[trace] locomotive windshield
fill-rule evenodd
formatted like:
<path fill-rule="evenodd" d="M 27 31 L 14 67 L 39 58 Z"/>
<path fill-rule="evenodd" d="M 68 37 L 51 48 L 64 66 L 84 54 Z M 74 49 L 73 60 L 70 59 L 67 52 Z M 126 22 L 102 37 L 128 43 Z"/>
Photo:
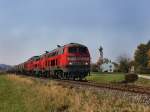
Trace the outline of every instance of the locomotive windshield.
<path fill-rule="evenodd" d="M 87 48 L 85 47 L 79 47 L 79 53 L 87 53 Z"/>
<path fill-rule="evenodd" d="M 87 53 L 87 48 L 85 47 L 70 47 L 68 51 L 70 52 L 68 53 Z"/>
<path fill-rule="evenodd" d="M 77 47 L 70 47 L 69 49 L 69 53 L 77 53 L 78 49 L 77 51 Z"/>

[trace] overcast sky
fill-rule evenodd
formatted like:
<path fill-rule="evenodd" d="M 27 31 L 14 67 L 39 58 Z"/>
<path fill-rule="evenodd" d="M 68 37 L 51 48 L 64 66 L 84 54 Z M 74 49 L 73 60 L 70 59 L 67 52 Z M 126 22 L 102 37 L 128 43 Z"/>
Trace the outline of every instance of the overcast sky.
<path fill-rule="evenodd" d="M 38 55 L 43 53 L 47 50 L 51 50 L 55 48 L 57 44 L 63 45 L 67 43 L 74 42 L 80 43 L 88 46 L 91 54 L 92 60 L 94 62 L 98 59 L 98 48 L 101 44 L 104 48 L 104 56 L 110 59 L 115 60 L 120 55 L 126 54 L 132 57 L 135 49 L 139 43 L 143 42 L 147 42 L 150 38 L 150 0 L 0 0 L 0 63 L 11 64 L 17 64 L 24 61 L 34 55 Z"/>

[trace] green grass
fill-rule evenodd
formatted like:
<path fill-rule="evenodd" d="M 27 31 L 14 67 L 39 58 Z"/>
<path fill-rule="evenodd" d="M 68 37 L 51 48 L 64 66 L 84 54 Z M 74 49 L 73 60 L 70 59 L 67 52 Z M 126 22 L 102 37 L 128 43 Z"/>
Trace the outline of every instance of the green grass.
<path fill-rule="evenodd" d="M 87 80 L 99 83 L 113 83 L 120 82 L 124 80 L 124 74 L 122 73 L 91 73 L 91 75 L 86 77 Z M 147 86 L 150 87 L 150 80 L 149 79 L 139 78 L 134 84 L 143 86 Z"/>
<path fill-rule="evenodd" d="M 100 83 L 109 83 L 120 82 L 124 80 L 124 74 L 120 73 L 111 73 L 113 74 L 107 73 L 91 73 L 91 75 L 86 77 L 86 79 L 90 81 L 94 81 Z"/>
<path fill-rule="evenodd" d="M 149 79 L 139 78 L 138 81 L 135 82 L 135 84 L 139 85 L 146 86 L 150 87 L 150 80 Z"/>
<path fill-rule="evenodd" d="M 14 83 L 11 82 L 7 80 L 5 76 L 4 75 L 0 75 L 0 112 L 26 112 L 26 110 L 22 101 L 22 96 L 21 92 L 22 93 L 21 91 L 24 90 L 20 88 L 16 86 L 16 88 L 14 84 Z"/>

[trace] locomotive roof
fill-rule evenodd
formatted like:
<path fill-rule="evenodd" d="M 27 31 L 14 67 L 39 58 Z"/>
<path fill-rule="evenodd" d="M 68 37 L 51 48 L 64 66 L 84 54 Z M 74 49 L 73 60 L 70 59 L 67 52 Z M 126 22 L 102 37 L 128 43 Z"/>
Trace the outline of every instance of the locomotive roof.
<path fill-rule="evenodd" d="M 78 46 L 82 46 L 86 47 L 84 45 L 77 43 L 70 43 L 66 45 L 64 45 L 64 47 L 75 46 L 73 45 Z"/>
<path fill-rule="evenodd" d="M 63 46 L 58 47 L 55 49 L 51 51 L 45 51 L 47 52 L 39 56 L 34 56 L 28 60 L 32 60 L 40 58 L 54 52 L 58 51 L 58 50 L 63 48 L 66 47 L 74 46 L 78 46 L 87 47 L 83 45 L 78 43 L 71 43 L 67 44 Z"/>
<path fill-rule="evenodd" d="M 65 47 L 76 46 L 80 46 L 87 47 L 83 45 L 78 43 L 70 43 L 68 44 L 67 44 L 63 46 L 57 47 L 57 48 L 53 50 L 48 52 L 49 53 L 45 53 L 41 56 L 48 54 L 49 54 L 56 51 Z"/>
<path fill-rule="evenodd" d="M 58 47 L 55 49 L 51 51 L 50 51 L 38 56 L 34 56 L 29 59 L 28 60 L 28 61 L 33 60 L 35 60 L 47 55 L 48 54 L 52 53 L 59 50 L 60 49 L 64 48 L 64 47 L 77 46 L 87 47 L 83 45 L 78 43 L 70 43 L 68 44 L 67 44 L 63 46 Z"/>

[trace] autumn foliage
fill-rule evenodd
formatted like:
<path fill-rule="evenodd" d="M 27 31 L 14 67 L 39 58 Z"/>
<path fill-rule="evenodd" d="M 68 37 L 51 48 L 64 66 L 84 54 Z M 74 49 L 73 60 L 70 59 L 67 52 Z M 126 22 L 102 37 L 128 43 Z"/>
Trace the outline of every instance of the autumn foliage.
<path fill-rule="evenodd" d="M 144 44 L 140 44 L 137 48 L 135 52 L 134 60 L 135 62 L 136 71 L 140 73 L 150 73 L 150 40 L 148 43 Z"/>

